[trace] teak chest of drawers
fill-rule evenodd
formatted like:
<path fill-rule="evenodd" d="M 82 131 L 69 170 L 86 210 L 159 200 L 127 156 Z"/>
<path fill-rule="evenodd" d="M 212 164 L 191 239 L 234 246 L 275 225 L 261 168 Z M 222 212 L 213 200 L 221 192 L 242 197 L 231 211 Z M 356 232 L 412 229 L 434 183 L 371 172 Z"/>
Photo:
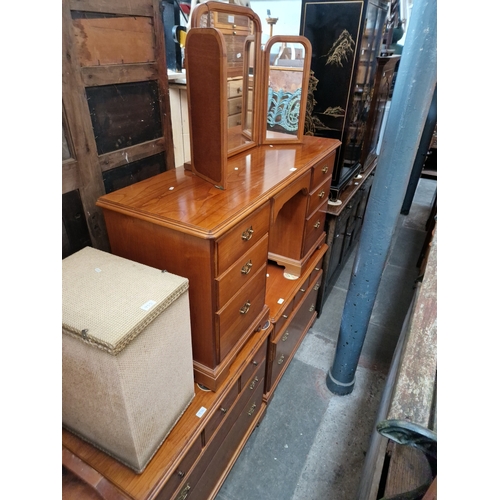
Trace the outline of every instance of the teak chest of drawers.
<path fill-rule="evenodd" d="M 227 188 L 222 191 L 190 172 L 178 169 L 164 173 L 101 197 L 97 203 L 104 213 L 112 253 L 132 260 L 188 278 L 195 381 L 216 391 L 236 356 L 252 333 L 262 328 L 269 318 L 269 308 L 266 302 L 267 258 L 284 266 L 286 271 L 299 277 L 315 250 L 325 242 L 324 226 L 327 198 L 324 194 L 327 190 L 339 141 L 306 136 L 302 144 L 260 146 L 230 158 Z"/>

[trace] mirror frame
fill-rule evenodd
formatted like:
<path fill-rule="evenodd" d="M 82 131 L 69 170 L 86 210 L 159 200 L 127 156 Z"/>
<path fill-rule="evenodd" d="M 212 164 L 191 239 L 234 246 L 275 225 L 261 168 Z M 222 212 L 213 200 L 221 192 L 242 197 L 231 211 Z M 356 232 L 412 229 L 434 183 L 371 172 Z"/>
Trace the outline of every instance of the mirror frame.
<path fill-rule="evenodd" d="M 259 16 L 250 8 L 239 5 L 226 3 L 218 1 L 210 0 L 206 2 L 197 4 L 191 13 L 190 24 L 192 28 L 202 28 L 201 22 L 204 15 L 208 16 L 212 13 L 217 12 L 248 17 L 250 21 L 254 23 L 254 33 L 248 37 L 252 38 L 255 47 L 253 102 L 253 110 L 254 116 L 251 131 L 252 138 L 249 137 L 248 133 L 243 133 L 243 126 L 245 122 L 243 120 L 241 125 L 242 135 L 247 141 L 246 143 L 229 150 L 229 144 L 227 119 L 223 127 L 224 132 L 226 136 L 225 141 L 228 148 L 227 153 L 227 158 L 259 145 L 260 124 L 259 107 L 261 90 L 262 86 L 261 83 L 262 53 L 261 46 L 262 26 Z M 242 113 L 243 111 L 243 102 L 246 106 L 246 90 L 248 83 L 248 76 L 243 74 L 243 86 Z M 246 58 L 245 50 L 243 64 L 245 73 L 247 73 L 248 61 Z M 224 34 L 220 33 L 222 38 L 225 46 Z M 245 43 L 245 49 L 247 45 L 248 39 Z M 225 139 L 220 139 L 222 143 Z"/>
<path fill-rule="evenodd" d="M 303 36 L 298 36 L 276 35 L 269 38 L 265 45 L 263 53 L 263 65 L 261 73 L 261 97 L 260 115 L 261 117 L 260 144 L 286 144 L 301 143 L 303 139 L 309 81 L 310 77 L 310 70 L 312 47 L 308 39 Z M 271 50 L 274 45 L 281 43 L 288 43 L 301 44 L 304 48 L 304 65 L 302 69 L 302 85 L 297 135 L 292 135 L 288 138 L 284 133 L 282 138 L 267 138 L 268 89 L 271 67 L 270 61 L 271 57 Z"/>

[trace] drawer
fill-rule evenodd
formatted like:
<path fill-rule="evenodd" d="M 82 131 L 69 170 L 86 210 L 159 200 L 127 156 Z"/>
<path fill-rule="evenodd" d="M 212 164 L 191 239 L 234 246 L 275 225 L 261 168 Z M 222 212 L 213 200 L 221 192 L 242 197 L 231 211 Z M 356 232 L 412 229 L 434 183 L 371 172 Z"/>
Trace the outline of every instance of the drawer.
<path fill-rule="evenodd" d="M 317 187 L 309 196 L 308 203 L 308 207 L 307 214 L 309 215 L 313 213 L 324 201 L 328 199 L 328 197 L 331 180 L 330 178 L 324 180 L 324 182 Z"/>
<path fill-rule="evenodd" d="M 292 299 L 283 312 L 279 317 L 275 319 L 274 333 L 272 334 L 276 335 L 279 335 L 280 331 L 284 325 L 291 315 L 293 308 L 293 301 Z"/>
<path fill-rule="evenodd" d="M 249 393 L 242 393 L 242 397 L 240 401 L 245 403 L 233 426 L 225 436 L 224 440 L 213 456 L 211 460 L 203 474 L 188 496 L 185 497 L 186 500 L 205 500 L 211 497 L 211 494 L 218 484 L 220 477 L 239 453 L 245 435 L 255 424 L 263 403 L 263 399 L 264 383 L 262 379 L 258 385 Z"/>
<path fill-rule="evenodd" d="M 240 443 L 228 442 L 227 437 L 231 430 L 241 417 L 243 411 L 247 406 L 250 410 L 254 400 L 258 399 L 262 403 L 263 393 L 261 390 L 262 383 L 255 385 L 250 389 L 252 382 L 248 382 L 241 392 L 232 408 L 228 412 L 223 422 L 214 435 L 209 443 L 207 439 L 207 445 L 200 459 L 196 464 L 192 472 L 178 494 L 175 500 L 183 498 L 188 499 L 193 497 L 200 498 L 195 491 L 205 492 L 206 473 L 207 469 L 215 473 L 209 481 L 217 481 L 220 477 L 226 465 L 221 463 L 214 465 L 215 457 L 219 455 L 219 450 L 224 447 L 233 452 L 237 449 Z M 256 376 L 262 381 L 265 375 L 265 363 L 260 363 Z M 217 465 L 221 467 L 216 471 L 213 470 Z M 239 386 L 237 382 L 233 386 L 235 387 Z M 268 346 L 266 341 L 263 346 Z M 204 479 L 200 481 L 202 475 Z M 231 450 L 228 447 L 233 446 Z"/>
<path fill-rule="evenodd" d="M 270 381 L 268 384 L 268 391 L 272 388 L 281 372 L 287 364 L 292 353 L 295 352 L 299 340 L 316 313 L 316 304 L 319 287 L 322 277 L 322 271 L 312 286 L 310 286 L 304 300 L 294 312 L 292 318 L 279 335 L 272 343 L 271 350 L 274 354 L 272 362 L 270 362 Z"/>
<path fill-rule="evenodd" d="M 193 444 L 179 464 L 175 471 L 157 496 L 157 500 L 170 500 L 175 492 L 184 481 L 188 480 L 191 468 L 202 451 L 201 437 L 199 435 L 197 439 Z"/>
<path fill-rule="evenodd" d="M 311 189 L 315 189 L 319 185 L 323 183 L 326 178 L 331 179 L 333 171 L 336 153 L 335 150 L 334 152 L 321 161 L 313 167 L 312 172 L 311 185 Z"/>
<path fill-rule="evenodd" d="M 240 114 L 242 110 L 242 97 L 236 97 L 234 98 L 228 99 L 228 115 L 231 115 Z"/>
<path fill-rule="evenodd" d="M 267 262 L 268 248 L 268 235 L 266 234 L 263 238 L 241 257 L 224 273 L 220 277 L 216 279 L 217 309 L 219 309 L 250 281 L 257 271 Z"/>
<path fill-rule="evenodd" d="M 306 221 L 304 232 L 304 238 L 303 242 L 302 257 L 306 254 L 314 244 L 320 237 L 325 230 L 325 225 L 326 213 L 328 198 L 324 202 Z"/>
<path fill-rule="evenodd" d="M 262 207 L 254 212 L 234 227 L 217 241 L 216 248 L 216 272 L 218 277 L 224 272 L 238 259 L 242 256 L 269 231 L 270 205 L 267 201 Z"/>
<path fill-rule="evenodd" d="M 259 349 L 248 365 L 244 370 L 240 378 L 241 383 L 241 387 L 245 387 L 250 379 L 251 379 L 256 371 L 258 366 L 264 363 L 266 357 L 267 349 L 267 341 L 265 341 Z"/>
<path fill-rule="evenodd" d="M 228 126 L 229 128 L 241 125 L 242 120 L 241 115 L 241 113 L 229 116 L 228 117 Z"/>
<path fill-rule="evenodd" d="M 242 30 L 249 34 L 250 34 L 250 22 L 249 18 L 245 15 L 241 15 L 224 12 L 215 12 L 214 15 L 214 26 L 219 29 L 231 31 L 238 30 L 238 31 Z"/>
<path fill-rule="evenodd" d="M 221 362 L 251 325 L 256 320 L 263 310 L 265 302 L 266 264 L 256 272 L 256 274 L 245 287 L 241 290 L 220 310 L 216 314 L 216 322 L 219 334 L 219 350 Z"/>
<path fill-rule="evenodd" d="M 243 92 L 243 80 L 240 78 L 234 80 L 230 79 L 228 80 L 227 89 L 227 97 L 228 99 L 236 97 L 241 97 Z"/>
<path fill-rule="evenodd" d="M 228 392 L 222 402 L 219 406 L 217 410 L 211 417 L 205 426 L 204 431 L 204 444 L 207 445 L 214 433 L 233 406 L 234 402 L 235 402 L 238 395 L 238 384 L 235 383 Z"/>

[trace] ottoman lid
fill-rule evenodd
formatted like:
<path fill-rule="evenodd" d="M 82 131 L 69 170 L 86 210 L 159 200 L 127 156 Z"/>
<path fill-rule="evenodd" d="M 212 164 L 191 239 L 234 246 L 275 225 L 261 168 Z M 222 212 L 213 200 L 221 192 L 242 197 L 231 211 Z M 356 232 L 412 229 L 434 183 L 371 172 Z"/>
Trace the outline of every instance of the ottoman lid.
<path fill-rule="evenodd" d="M 87 343 L 116 355 L 164 310 L 188 289 L 188 279 L 89 247 L 87 247 L 62 260 L 62 325 L 63 333 L 76 337 Z"/>

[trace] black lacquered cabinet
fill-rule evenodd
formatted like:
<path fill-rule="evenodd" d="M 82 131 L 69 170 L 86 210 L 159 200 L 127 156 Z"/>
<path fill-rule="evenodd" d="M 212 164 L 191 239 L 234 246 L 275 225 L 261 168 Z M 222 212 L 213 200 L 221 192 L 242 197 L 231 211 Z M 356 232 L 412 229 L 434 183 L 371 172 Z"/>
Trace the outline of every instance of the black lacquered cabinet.
<path fill-rule="evenodd" d="M 367 135 L 367 126 L 377 67 L 377 58 L 380 54 L 383 32 L 390 3 L 379 0 L 302 0 L 300 34 L 308 38 L 312 45 L 311 73 L 308 98 L 308 115 L 306 119 L 306 134 L 339 139 L 342 143 L 333 172 L 330 198 L 335 201 L 352 179 L 363 167 L 361 162 L 364 142 Z"/>

